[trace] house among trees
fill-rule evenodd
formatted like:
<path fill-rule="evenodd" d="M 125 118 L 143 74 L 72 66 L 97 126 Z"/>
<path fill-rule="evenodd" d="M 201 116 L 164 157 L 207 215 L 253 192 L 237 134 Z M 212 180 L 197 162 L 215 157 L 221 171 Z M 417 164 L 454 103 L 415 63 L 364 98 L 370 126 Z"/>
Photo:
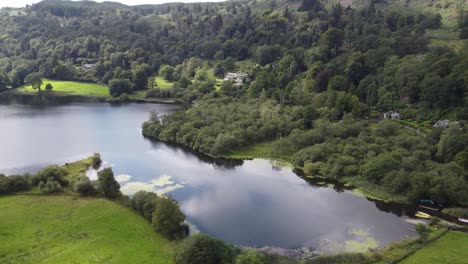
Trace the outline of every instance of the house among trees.
<path fill-rule="evenodd" d="M 243 72 L 228 72 L 225 76 L 223 80 L 226 81 L 233 81 L 235 86 L 242 86 L 243 82 L 243 81 L 248 75 L 247 73 Z"/>
<path fill-rule="evenodd" d="M 83 64 L 82 67 L 83 70 L 88 70 L 92 69 L 96 67 L 96 64 Z"/>
<path fill-rule="evenodd" d="M 461 124 L 457 121 L 452 121 L 445 119 L 443 120 L 439 120 L 432 126 L 437 127 L 448 127 L 452 124 Z"/>
<path fill-rule="evenodd" d="M 387 119 L 393 119 L 391 120 L 395 119 L 399 120 L 403 118 L 402 117 L 400 113 L 393 111 L 389 111 L 385 113 L 384 114 L 384 118 Z"/>

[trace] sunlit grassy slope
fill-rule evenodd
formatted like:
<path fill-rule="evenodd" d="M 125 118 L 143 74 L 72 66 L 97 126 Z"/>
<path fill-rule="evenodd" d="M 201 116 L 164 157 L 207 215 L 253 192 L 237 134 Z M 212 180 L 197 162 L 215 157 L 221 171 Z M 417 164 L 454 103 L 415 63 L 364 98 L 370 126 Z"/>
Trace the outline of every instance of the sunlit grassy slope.
<path fill-rule="evenodd" d="M 78 82 L 70 81 L 59 81 L 55 80 L 43 79 L 43 84 L 41 88 L 43 91 L 47 83 L 50 83 L 53 87 L 52 91 L 55 92 L 80 95 L 95 96 L 109 97 L 108 87 L 97 84 L 91 83 Z M 30 86 L 23 86 L 17 89 L 23 92 L 37 92 Z"/>
<path fill-rule="evenodd" d="M 424 247 L 413 254 L 401 262 L 403 264 L 434 263 L 445 264 L 463 264 L 468 263 L 468 234 L 466 233 L 454 231 L 449 231 L 440 238 Z"/>
<path fill-rule="evenodd" d="M 173 247 L 170 243 L 153 231 L 149 223 L 129 209 L 114 202 L 101 198 L 78 198 L 71 196 L 16 195 L 12 196 L 0 197 L 0 263 L 172 263 Z"/>

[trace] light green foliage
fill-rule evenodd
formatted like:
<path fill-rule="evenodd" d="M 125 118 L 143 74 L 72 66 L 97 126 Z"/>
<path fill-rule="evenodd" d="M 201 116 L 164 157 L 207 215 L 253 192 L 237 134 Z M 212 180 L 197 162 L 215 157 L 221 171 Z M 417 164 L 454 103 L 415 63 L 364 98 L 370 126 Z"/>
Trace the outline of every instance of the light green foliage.
<path fill-rule="evenodd" d="M 0 203 L 2 207 L 2 216 L 0 220 L 0 226 L 2 241 L 0 248 L 0 263 L 55 263 L 59 264 L 78 263 L 172 263 L 172 245 L 166 240 L 154 232 L 146 221 L 127 208 L 106 199 L 84 198 L 77 199 L 70 196 L 16 196 L 0 197 Z"/>
<path fill-rule="evenodd" d="M 249 249 L 242 252 L 242 253 L 237 256 L 235 264 L 262 264 L 266 263 L 265 256 L 252 249 Z"/>
<path fill-rule="evenodd" d="M 49 177 L 47 180 L 47 182 L 45 184 L 42 180 L 39 184 L 39 188 L 43 194 L 44 193 L 48 194 L 51 193 L 62 192 L 63 190 L 63 189 L 59 182 L 54 179 L 53 177 Z"/>
<path fill-rule="evenodd" d="M 41 73 L 35 72 L 36 73 L 32 73 L 27 76 L 26 77 L 24 81 L 26 85 L 30 85 L 31 86 L 33 90 L 37 90 L 40 91 L 42 86 L 43 82 L 42 80 L 43 76 Z"/>
<path fill-rule="evenodd" d="M 442 237 L 429 244 L 403 260 L 401 263 L 404 264 L 435 263 L 465 264 L 468 257 L 468 234 L 461 232 L 454 231 L 450 231 L 442 236 Z"/>

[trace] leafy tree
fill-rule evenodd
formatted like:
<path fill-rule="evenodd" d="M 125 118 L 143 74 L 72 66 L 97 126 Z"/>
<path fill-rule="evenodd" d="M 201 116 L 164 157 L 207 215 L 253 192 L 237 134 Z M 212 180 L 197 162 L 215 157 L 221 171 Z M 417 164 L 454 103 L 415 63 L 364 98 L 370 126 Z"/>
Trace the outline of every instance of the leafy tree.
<path fill-rule="evenodd" d="M 188 235 L 188 226 L 184 223 L 185 219 L 185 215 L 182 213 L 176 200 L 166 197 L 162 197 L 157 199 L 156 208 L 152 216 L 152 224 L 155 231 L 159 233 L 165 237 L 172 240 L 182 239 Z"/>
<path fill-rule="evenodd" d="M 118 97 L 123 94 L 125 93 L 129 94 L 133 92 L 130 81 L 127 79 L 113 79 L 109 81 L 109 92 L 112 97 Z"/>
<path fill-rule="evenodd" d="M 448 162 L 452 161 L 457 153 L 463 150 L 468 144 L 468 134 L 466 134 L 458 124 L 451 124 L 442 134 L 439 142 L 437 146 L 437 151 L 436 155 L 438 159 Z"/>
<path fill-rule="evenodd" d="M 158 198 L 158 197 L 155 193 L 151 192 L 141 191 L 139 191 L 135 193 L 131 199 L 131 207 L 150 222 L 152 221 L 153 213 L 156 207 L 156 202 Z"/>
<path fill-rule="evenodd" d="M 134 69 L 132 79 L 136 90 L 143 90 L 147 88 L 148 78 L 148 77 L 145 71 L 139 68 L 135 70 Z"/>
<path fill-rule="evenodd" d="M 41 73 L 37 72 L 33 73 L 32 73 L 26 76 L 25 81 L 24 79 L 25 84 L 30 86 L 35 90 L 41 91 L 40 90 L 43 83 L 42 78 L 43 80 L 43 76 Z"/>
<path fill-rule="evenodd" d="M 105 169 L 99 172 L 98 175 L 98 185 L 100 193 L 105 196 L 113 199 L 118 197 L 121 195 L 119 183 L 114 179 L 114 175 L 112 169 L 110 168 L 105 168 Z"/>
<path fill-rule="evenodd" d="M 200 233 L 190 237 L 179 244 L 176 250 L 175 263 L 178 264 L 207 264 L 230 263 L 234 263 L 236 255 L 238 254 L 238 250 L 233 245 L 227 245 L 223 242 L 219 240 Z M 244 261 L 239 263 L 245 263 Z"/>
<path fill-rule="evenodd" d="M 174 68 L 171 66 L 167 65 L 163 65 L 160 69 L 158 74 L 166 80 L 170 81 L 174 80 L 172 78 L 174 72 Z"/>

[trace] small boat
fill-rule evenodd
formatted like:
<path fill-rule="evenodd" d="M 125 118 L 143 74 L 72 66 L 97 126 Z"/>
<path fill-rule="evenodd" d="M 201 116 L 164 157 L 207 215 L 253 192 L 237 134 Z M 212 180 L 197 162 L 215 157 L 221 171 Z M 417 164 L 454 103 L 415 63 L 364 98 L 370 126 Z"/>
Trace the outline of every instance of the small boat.
<path fill-rule="evenodd" d="M 458 218 L 458 221 L 465 223 L 468 223 L 468 219 L 466 218 Z"/>
<path fill-rule="evenodd" d="M 414 215 L 417 217 L 426 219 L 430 219 L 431 217 L 432 216 L 428 214 L 423 212 L 417 211 L 418 212 Z"/>

